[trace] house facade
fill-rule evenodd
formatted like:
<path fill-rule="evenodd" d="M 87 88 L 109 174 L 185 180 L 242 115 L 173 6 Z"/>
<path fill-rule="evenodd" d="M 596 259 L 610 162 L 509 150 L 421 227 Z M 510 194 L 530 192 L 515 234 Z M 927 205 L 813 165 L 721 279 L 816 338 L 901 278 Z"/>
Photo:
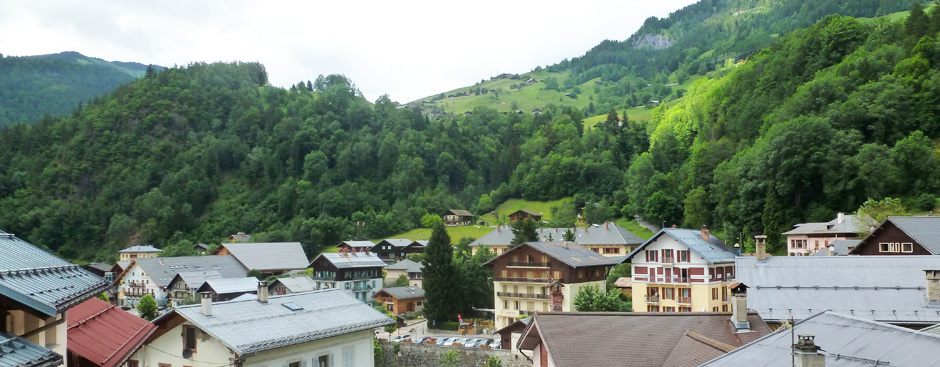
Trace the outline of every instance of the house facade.
<path fill-rule="evenodd" d="M 427 241 L 414 241 L 406 239 L 385 239 L 376 244 L 371 251 L 381 259 L 388 264 L 393 264 L 406 258 L 407 254 L 423 253 L 426 246 Z"/>
<path fill-rule="evenodd" d="M 135 245 L 120 251 L 119 252 L 119 261 L 129 261 L 140 258 L 152 258 L 157 257 L 162 250 L 149 245 Z"/>
<path fill-rule="evenodd" d="M 893 216 L 888 218 L 877 227 L 848 252 L 852 255 L 940 255 L 940 217 L 920 216 Z"/>
<path fill-rule="evenodd" d="M 508 215 L 510 222 L 514 223 L 519 221 L 532 220 L 537 222 L 541 221 L 543 216 L 541 213 L 537 213 L 533 211 L 525 210 L 518 210 Z"/>
<path fill-rule="evenodd" d="M 209 271 L 187 272 L 180 272 L 172 279 L 167 287 L 169 300 L 171 304 L 177 306 L 187 302 L 193 302 L 198 301 L 198 296 L 196 292 L 208 279 L 221 279 L 222 275 L 217 271 L 211 270 Z"/>
<path fill-rule="evenodd" d="M 379 290 L 374 297 L 376 302 L 384 306 L 389 311 L 395 314 L 401 314 L 415 312 L 419 312 L 423 310 L 425 301 L 424 290 L 419 287 L 409 286 L 404 287 L 390 287 Z"/>
<path fill-rule="evenodd" d="M 170 282 L 181 272 L 193 272 L 216 271 L 224 278 L 244 278 L 247 274 L 247 269 L 232 256 L 186 256 L 182 257 L 154 258 L 139 258 L 134 261 L 115 279 L 114 284 L 117 288 L 117 306 L 136 307 L 141 297 L 148 294 L 152 296 L 157 302 L 159 306 L 169 303 L 172 290 L 169 286 Z"/>
<path fill-rule="evenodd" d="M 731 312 L 731 302 L 729 290 L 735 276 L 735 257 L 740 255 L 715 237 L 704 227 L 700 230 L 696 230 L 669 228 L 663 229 L 627 257 L 631 265 L 632 273 L 631 287 L 634 312 Z"/>
<path fill-rule="evenodd" d="M 345 241 L 337 245 L 338 248 L 340 248 L 340 252 L 345 251 L 351 253 L 360 253 L 358 252 L 368 253 L 372 251 L 372 249 L 375 245 L 375 243 L 368 241 Z"/>
<path fill-rule="evenodd" d="M 305 268 L 308 262 L 305 252 L 301 243 L 297 242 L 246 243 L 238 242 L 221 244 L 210 254 L 222 256 L 231 256 L 238 260 L 248 270 L 259 270 L 263 276 L 276 276 L 294 270 L 301 270 Z"/>
<path fill-rule="evenodd" d="M 460 209 L 450 209 L 444 213 L 443 212 L 442 218 L 445 225 L 448 226 L 473 225 L 473 220 L 474 214 L 466 210 Z"/>
<path fill-rule="evenodd" d="M 206 298 L 201 305 L 182 306 L 154 321 L 158 328 L 146 345 L 131 358 L 127 367 L 216 367 L 224 365 L 246 367 L 281 366 L 294 367 L 373 366 L 373 329 L 394 323 L 390 318 L 338 290 L 333 289 L 267 297 L 267 284 L 258 289 L 258 298 L 215 303 Z"/>
<path fill-rule="evenodd" d="M 537 312 L 560 311 L 574 311 L 574 297 L 583 286 L 594 285 L 605 291 L 607 270 L 617 264 L 620 260 L 602 256 L 586 248 L 570 242 L 527 242 L 507 251 L 485 264 L 494 269 L 495 327 L 501 329 L 516 321 L 522 316 L 532 316 Z"/>
<path fill-rule="evenodd" d="M 385 267 L 386 273 L 385 283 L 393 283 L 401 276 L 408 278 L 409 286 L 414 286 L 421 288 L 423 284 L 423 265 L 408 259 L 405 259 L 394 264 Z"/>
<path fill-rule="evenodd" d="M 231 300 L 242 295 L 250 293 L 256 293 L 258 281 L 256 277 L 245 277 L 241 278 L 207 279 L 203 285 L 198 288 L 196 292 L 200 298 L 207 296 L 211 297 L 213 302 L 219 302 Z"/>
<path fill-rule="evenodd" d="M 789 256 L 807 256 L 812 255 L 820 251 L 825 251 L 828 246 L 833 242 L 840 240 L 851 240 L 858 239 L 858 234 L 862 231 L 866 231 L 867 229 L 860 228 L 856 216 L 838 213 L 836 218 L 828 222 L 804 223 L 796 224 L 792 230 L 783 233 L 787 240 L 787 252 Z"/>
<path fill-rule="evenodd" d="M 313 279 L 307 276 L 297 276 L 295 277 L 291 277 L 279 278 L 270 283 L 269 290 L 269 294 L 274 295 L 282 295 L 312 291 L 317 289 L 317 284 Z"/>
<path fill-rule="evenodd" d="M 599 254 L 610 257 L 626 256 L 645 241 L 645 240 L 613 222 L 608 222 L 601 225 L 593 225 L 577 228 L 538 228 L 537 232 L 541 242 L 552 242 L 564 240 L 567 232 L 574 236 L 574 242 Z M 474 255 L 482 246 L 486 246 L 497 255 L 501 254 L 507 250 L 514 236 L 511 226 L 497 226 L 494 230 L 468 245 Z"/>
<path fill-rule="evenodd" d="M 339 289 L 349 294 L 362 302 L 369 302 L 379 290 L 383 288 L 382 270 L 386 266 L 384 261 L 374 254 L 322 253 L 309 264 L 309 268 L 313 269 L 312 277 L 318 289 Z"/>

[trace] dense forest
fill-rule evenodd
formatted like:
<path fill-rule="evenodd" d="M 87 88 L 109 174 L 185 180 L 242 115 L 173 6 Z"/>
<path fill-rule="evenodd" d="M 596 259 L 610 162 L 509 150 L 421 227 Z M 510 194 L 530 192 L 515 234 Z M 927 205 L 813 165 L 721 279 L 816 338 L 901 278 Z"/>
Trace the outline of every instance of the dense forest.
<path fill-rule="evenodd" d="M 145 74 L 147 66 L 138 63 L 124 62 L 110 62 L 85 56 L 76 52 L 63 52 L 58 54 L 20 57 L 0 56 L 0 123 L 0 127 L 16 123 L 34 123 L 42 114 L 63 115 L 68 113 L 80 104 L 106 94 L 122 83 L 127 83 Z"/>
<path fill-rule="evenodd" d="M 730 239 L 757 231 L 773 236 L 801 221 L 831 219 L 837 211 L 852 211 L 868 198 L 901 197 L 912 208 L 932 210 L 940 184 L 940 166 L 932 138 L 939 136 L 940 16 L 929 16 L 917 5 L 909 19 L 896 22 L 829 16 L 808 28 L 787 35 L 738 64 L 720 65 L 693 85 L 677 105 L 656 107 L 651 122 L 630 121 L 611 108 L 607 120 L 588 130 L 582 125 L 583 113 L 577 109 L 548 107 L 542 114 L 502 114 L 481 106 L 470 114 L 432 121 L 417 109 L 402 108 L 385 96 L 370 104 L 348 79 L 339 75 L 322 76 L 287 89 L 269 86 L 264 66 L 254 63 L 198 63 L 154 72 L 62 117 L 42 117 L 36 124 L 7 127 L 0 132 L 0 227 L 73 260 L 107 259 L 128 244 L 149 243 L 176 251 L 196 242 L 214 242 L 235 231 L 254 233 L 258 241 L 299 240 L 311 255 L 342 240 L 380 238 L 418 226 L 423 215 L 461 207 L 483 214 L 510 197 L 544 200 L 573 196 L 575 205 L 593 203 L 610 217 L 639 215 L 655 222 L 692 226 L 707 224 Z M 783 244 L 772 236 L 772 247 Z"/>

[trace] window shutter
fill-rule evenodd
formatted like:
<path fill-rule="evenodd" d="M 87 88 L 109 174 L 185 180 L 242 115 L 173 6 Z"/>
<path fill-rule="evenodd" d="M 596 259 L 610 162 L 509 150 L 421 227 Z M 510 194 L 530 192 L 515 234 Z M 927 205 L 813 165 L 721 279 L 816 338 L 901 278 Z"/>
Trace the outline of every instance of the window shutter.
<path fill-rule="evenodd" d="M 329 356 L 329 367 L 335 367 L 335 357 L 333 353 L 330 353 Z"/>
<path fill-rule="evenodd" d="M 646 258 L 646 262 L 649 262 L 649 251 L 644 251 L 645 256 Z"/>
<path fill-rule="evenodd" d="M 301 363 L 301 367 L 307 367 L 307 362 L 306 360 L 302 360 Z"/>

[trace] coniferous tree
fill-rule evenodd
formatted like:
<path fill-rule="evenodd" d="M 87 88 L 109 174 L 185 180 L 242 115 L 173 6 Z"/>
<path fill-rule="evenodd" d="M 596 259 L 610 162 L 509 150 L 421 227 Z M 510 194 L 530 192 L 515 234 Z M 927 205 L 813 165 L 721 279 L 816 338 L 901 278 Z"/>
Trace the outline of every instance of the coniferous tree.
<path fill-rule="evenodd" d="M 537 226 L 536 222 L 528 219 L 520 221 L 513 224 L 513 229 L 512 229 L 514 236 L 509 247 L 513 248 L 525 242 L 535 242 L 540 239 L 536 230 Z"/>
<path fill-rule="evenodd" d="M 926 34 L 928 27 L 928 21 L 922 5 L 915 2 L 912 7 L 909 17 L 905 25 L 906 32 L 910 35 L 919 38 Z"/>
<path fill-rule="evenodd" d="M 424 310 L 428 318 L 438 323 L 457 319 L 457 314 L 462 307 L 462 302 L 460 275 L 453 262 L 453 246 L 442 222 L 436 222 L 432 228 L 432 233 L 424 253 L 427 257 L 422 261 L 423 269 L 423 283 L 426 301 Z"/>

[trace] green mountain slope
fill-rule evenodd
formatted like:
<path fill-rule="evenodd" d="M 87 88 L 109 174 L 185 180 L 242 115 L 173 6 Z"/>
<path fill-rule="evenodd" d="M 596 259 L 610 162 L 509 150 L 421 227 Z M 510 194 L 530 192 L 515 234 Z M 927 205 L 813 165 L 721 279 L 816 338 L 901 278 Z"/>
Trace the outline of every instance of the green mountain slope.
<path fill-rule="evenodd" d="M 0 57 L 0 127 L 16 123 L 33 123 L 43 114 L 64 115 L 80 104 L 105 94 L 121 84 L 129 82 L 145 74 L 147 66 L 138 63 L 122 62 L 108 62 L 100 59 L 88 57 L 76 52 L 64 52 L 59 54 L 19 57 Z"/>

